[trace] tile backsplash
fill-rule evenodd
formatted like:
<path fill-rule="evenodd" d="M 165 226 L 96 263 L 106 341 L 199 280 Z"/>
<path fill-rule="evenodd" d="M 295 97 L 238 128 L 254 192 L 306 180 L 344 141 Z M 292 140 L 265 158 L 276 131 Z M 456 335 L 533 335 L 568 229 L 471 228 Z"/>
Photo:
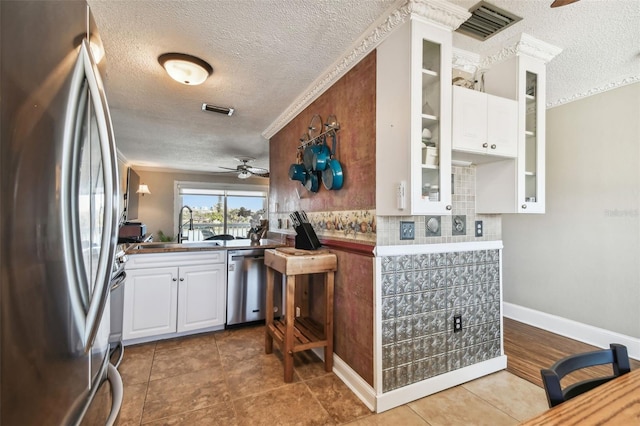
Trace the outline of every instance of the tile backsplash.
<path fill-rule="evenodd" d="M 427 229 L 426 224 L 428 216 L 377 216 L 377 245 L 400 245 L 446 243 L 481 241 L 494 241 L 501 240 L 501 214 L 475 214 L 475 193 L 476 169 L 474 164 L 469 166 L 452 166 L 453 180 L 452 215 L 440 216 L 440 236 L 427 236 Z M 415 239 L 411 240 L 400 239 L 400 221 L 413 221 L 415 225 Z M 457 215 L 464 215 L 466 219 L 466 235 L 453 235 L 452 218 Z M 475 237 L 474 227 L 476 219 L 483 221 L 483 237 Z"/>
<path fill-rule="evenodd" d="M 354 241 L 384 246 L 397 245 L 452 243 L 482 241 L 501 241 L 501 214 L 475 214 L 475 188 L 476 170 L 474 165 L 464 167 L 452 166 L 453 182 L 452 215 L 440 216 L 440 236 L 427 236 L 427 221 L 430 216 L 377 216 L 375 210 L 330 211 L 306 212 L 317 235 L 321 238 Z M 286 234 L 295 234 L 288 212 L 270 214 L 270 231 Z M 414 239 L 400 239 L 400 222 L 415 222 Z M 463 215 L 466 220 L 466 235 L 453 235 L 453 217 Z M 483 221 L 483 237 L 475 237 L 474 227 L 476 219 Z"/>

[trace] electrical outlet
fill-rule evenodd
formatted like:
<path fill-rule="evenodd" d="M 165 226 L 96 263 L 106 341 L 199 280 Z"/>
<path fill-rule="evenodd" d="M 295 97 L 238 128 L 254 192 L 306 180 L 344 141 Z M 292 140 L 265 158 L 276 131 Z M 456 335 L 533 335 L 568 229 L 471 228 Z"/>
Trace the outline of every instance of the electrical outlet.
<path fill-rule="evenodd" d="M 415 237 L 415 223 L 412 221 L 401 221 L 400 224 L 400 240 L 413 240 Z"/>
<path fill-rule="evenodd" d="M 482 237 L 483 235 L 483 221 L 479 220 L 477 221 L 475 221 L 475 237 Z"/>
<path fill-rule="evenodd" d="M 296 307 L 295 310 L 295 315 L 296 317 L 300 317 L 301 314 L 300 307 Z"/>
<path fill-rule="evenodd" d="M 452 235 L 455 236 L 466 235 L 466 216 L 464 215 L 455 215 L 452 219 Z"/>
<path fill-rule="evenodd" d="M 456 315 L 454 315 L 453 320 L 453 331 L 456 332 L 461 332 L 462 330 L 462 315 L 460 314 Z"/>

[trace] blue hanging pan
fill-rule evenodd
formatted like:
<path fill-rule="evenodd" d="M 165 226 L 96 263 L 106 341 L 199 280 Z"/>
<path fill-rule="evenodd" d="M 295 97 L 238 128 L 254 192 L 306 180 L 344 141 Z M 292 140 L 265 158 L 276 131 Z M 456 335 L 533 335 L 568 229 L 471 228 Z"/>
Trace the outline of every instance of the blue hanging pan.
<path fill-rule="evenodd" d="M 322 178 L 323 184 L 327 190 L 338 190 L 343 187 L 344 179 L 342 168 L 340 162 L 335 158 L 336 148 L 336 142 L 337 136 L 335 130 L 332 133 L 332 153 L 331 158 L 328 162 L 327 168 L 322 171 Z"/>
<path fill-rule="evenodd" d="M 317 172 L 308 172 L 306 175 L 306 179 L 304 184 L 305 188 L 311 192 L 315 192 L 314 193 L 318 192 L 319 188 L 319 180 Z"/>
<path fill-rule="evenodd" d="M 322 143 L 318 145 L 318 149 L 313 156 L 312 166 L 313 170 L 318 171 L 324 171 L 327 167 L 332 154 L 331 150 L 329 148 L 326 143 L 326 138 L 323 134 L 322 138 Z"/>

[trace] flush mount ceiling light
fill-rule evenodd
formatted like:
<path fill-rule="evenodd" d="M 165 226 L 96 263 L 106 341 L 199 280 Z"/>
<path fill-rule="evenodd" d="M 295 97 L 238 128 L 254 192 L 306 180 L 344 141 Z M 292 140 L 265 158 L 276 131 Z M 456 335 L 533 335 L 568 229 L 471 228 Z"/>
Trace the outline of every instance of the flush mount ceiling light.
<path fill-rule="evenodd" d="M 185 54 L 177 53 L 167 53 L 158 57 L 158 61 L 164 68 L 171 78 L 183 84 L 190 85 L 198 85 L 204 82 L 213 71 L 213 68 L 205 61 L 197 57 Z"/>

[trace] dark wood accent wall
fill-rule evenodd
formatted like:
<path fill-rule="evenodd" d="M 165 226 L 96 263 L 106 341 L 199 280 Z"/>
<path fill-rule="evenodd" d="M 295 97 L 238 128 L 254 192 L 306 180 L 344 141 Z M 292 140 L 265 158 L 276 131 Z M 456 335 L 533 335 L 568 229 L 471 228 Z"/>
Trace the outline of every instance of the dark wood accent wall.
<path fill-rule="evenodd" d="M 352 210 L 367 210 L 375 208 L 375 131 L 376 55 L 375 51 L 366 57 L 274 136 L 270 139 L 270 206 L 278 205 L 278 212 L 290 212 L 301 209 L 310 212 Z M 373 288 L 374 284 L 372 246 L 354 243 L 330 244 L 324 241 L 338 257 L 338 268 L 335 283 L 334 332 L 334 352 L 373 387 L 373 347 L 374 305 Z M 297 149 L 301 135 L 306 131 L 314 114 L 320 114 L 323 120 L 333 113 L 340 124 L 336 157 L 341 163 L 344 174 L 344 187 L 337 191 L 328 191 L 321 185 L 318 193 L 309 193 L 299 182 L 289 180 L 288 173 L 290 164 L 295 162 Z M 313 293 L 322 286 L 302 286 L 302 291 L 310 291 L 309 297 L 315 300 L 323 300 L 320 296 Z M 312 317 L 318 311 L 312 308 Z"/>
<path fill-rule="evenodd" d="M 375 208 L 375 135 L 376 116 L 375 103 L 376 77 L 376 56 L 374 51 L 365 58 L 274 136 L 270 139 L 270 201 L 279 203 L 279 212 L 288 212 L 301 209 L 309 212 L 345 210 L 366 210 Z M 299 182 L 290 180 L 288 176 L 289 166 L 296 161 L 296 154 L 302 134 L 308 130 L 308 126 L 314 114 L 319 114 L 325 121 L 330 114 L 335 114 L 341 127 L 338 133 L 337 153 L 336 157 L 341 163 L 344 175 L 344 184 L 343 189 L 328 191 L 321 183 L 319 193 L 310 193 Z M 301 194 L 299 199 L 296 189 Z"/>

